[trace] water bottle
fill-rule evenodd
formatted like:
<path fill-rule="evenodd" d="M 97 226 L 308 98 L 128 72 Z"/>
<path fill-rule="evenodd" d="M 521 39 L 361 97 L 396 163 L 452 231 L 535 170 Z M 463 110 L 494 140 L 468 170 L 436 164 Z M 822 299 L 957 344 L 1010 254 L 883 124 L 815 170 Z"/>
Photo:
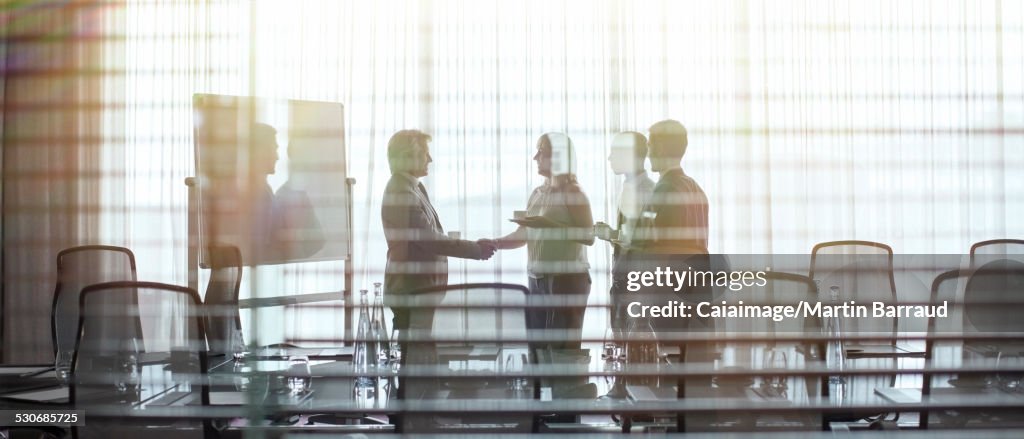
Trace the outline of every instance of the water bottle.
<path fill-rule="evenodd" d="M 826 366 L 831 371 L 841 372 L 844 370 L 845 356 L 845 352 L 842 340 L 843 335 L 840 317 L 837 312 L 826 320 L 826 331 L 829 336 L 829 340 L 827 345 Z M 840 287 L 834 285 L 830 287 L 830 299 L 832 305 L 839 305 L 840 293 Z M 841 375 L 833 375 L 829 377 L 829 384 L 845 384 L 845 378 Z"/>
<path fill-rule="evenodd" d="M 626 366 L 635 365 L 657 366 L 660 361 L 657 336 L 649 318 L 638 318 L 632 320 L 629 326 L 626 344 Z M 659 379 L 657 372 L 652 375 L 632 376 L 627 380 L 630 384 L 652 386 L 657 386 Z"/>
<path fill-rule="evenodd" d="M 398 372 L 400 371 L 402 354 L 399 341 L 400 339 L 400 332 L 397 328 L 393 328 L 391 334 L 389 350 L 389 364 L 392 375 L 388 382 L 392 390 L 397 389 L 398 385 Z"/>
<path fill-rule="evenodd" d="M 367 290 L 363 288 L 360 292 L 360 309 L 353 358 L 353 362 L 355 370 L 355 389 L 357 393 L 364 389 L 375 387 L 375 369 L 377 356 L 375 343 L 372 338 L 372 331 L 367 300 Z"/>
<path fill-rule="evenodd" d="M 379 367 L 384 368 L 388 366 L 390 355 L 390 345 L 389 336 L 385 319 L 382 298 L 382 294 L 381 283 L 374 283 L 374 298 L 372 314 L 371 327 L 372 337 L 376 345 L 377 356 L 376 360 Z"/>

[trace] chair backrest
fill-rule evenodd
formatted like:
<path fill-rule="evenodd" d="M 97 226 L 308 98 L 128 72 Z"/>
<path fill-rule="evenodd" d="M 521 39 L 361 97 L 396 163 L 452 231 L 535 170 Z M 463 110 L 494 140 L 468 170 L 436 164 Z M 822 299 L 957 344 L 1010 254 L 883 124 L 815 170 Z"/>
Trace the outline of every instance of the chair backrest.
<path fill-rule="evenodd" d="M 116 281 L 136 281 L 136 265 L 133 253 L 128 248 L 102 245 L 88 245 L 69 248 L 57 253 L 57 280 L 51 310 L 51 327 L 53 347 L 55 355 L 59 352 L 75 352 L 79 311 L 79 295 L 83 288 L 93 284 Z"/>
<path fill-rule="evenodd" d="M 768 369 L 802 369 L 808 364 L 818 363 L 824 358 L 825 342 L 802 339 L 817 337 L 821 332 L 821 322 L 816 317 L 803 318 L 782 318 L 777 321 L 769 318 L 744 318 L 716 319 L 715 328 L 720 341 L 720 358 L 718 362 L 723 369 L 744 370 L 765 380 L 770 378 L 761 371 Z M 801 302 L 813 302 L 817 300 L 817 291 L 814 282 L 806 276 L 775 271 L 765 271 L 763 286 L 756 283 L 742 288 L 742 299 L 746 305 L 799 307 Z M 756 425 L 759 412 L 725 414 L 679 413 L 681 431 L 750 431 L 748 426 Z M 786 398 L 796 404 L 805 404 L 828 396 L 827 377 L 813 376 L 783 377 L 786 387 Z M 820 412 L 810 410 L 790 416 L 792 430 L 820 431 L 822 427 L 822 417 Z M 690 380 L 684 383 L 687 394 L 676 394 L 681 397 L 732 398 L 732 394 L 711 392 L 707 396 Z M 743 385 L 753 385 L 755 381 L 751 375 L 749 383 Z M 755 340 L 742 340 L 749 335 Z M 720 381 L 718 387 L 727 386 Z"/>
<path fill-rule="evenodd" d="M 139 411 L 140 417 L 112 417 L 90 416 L 89 423 L 72 431 L 76 437 L 137 437 L 170 432 L 176 437 L 203 437 L 210 429 L 208 421 L 193 418 L 189 420 L 162 420 L 143 417 L 148 406 L 183 405 L 205 406 L 209 404 L 209 389 L 204 377 L 207 370 L 206 342 L 198 295 L 194 290 L 178 286 L 148 282 L 121 281 L 96 284 L 87 287 L 81 292 L 76 355 L 73 360 L 70 393 L 71 403 L 78 409 L 103 406 Z"/>
<path fill-rule="evenodd" d="M 1024 321 L 1021 317 L 1024 306 L 1024 262 L 1006 259 L 990 261 L 975 270 L 968 279 L 964 292 L 964 326 L 982 332 L 1024 332 Z"/>
<path fill-rule="evenodd" d="M 409 329 L 403 332 L 403 363 L 408 366 L 430 366 L 447 370 L 452 363 L 457 367 L 439 377 L 408 377 L 403 384 L 402 394 L 404 398 L 415 400 L 443 399 L 445 394 L 462 399 L 505 399 L 506 377 L 485 379 L 464 377 L 462 368 L 474 368 L 476 363 L 485 369 L 502 370 L 506 355 L 522 355 L 528 353 L 525 313 L 528 289 L 521 285 L 494 283 L 479 283 L 441 286 L 422 289 L 411 292 L 403 298 L 410 309 Z M 468 417 L 459 420 L 457 416 L 435 416 L 430 413 L 407 413 L 402 416 L 400 428 L 403 433 L 416 432 L 531 432 L 534 428 L 534 417 L 528 413 L 513 413 Z M 521 394 L 525 400 L 536 397 L 535 389 L 526 389 Z M 465 357 L 460 359 L 461 352 L 466 351 Z"/>
<path fill-rule="evenodd" d="M 979 359 L 998 355 L 1004 342 L 972 338 L 981 333 L 1024 332 L 1024 322 L 1020 319 L 1024 306 L 1024 263 L 1013 260 L 1001 259 L 986 263 L 979 268 L 951 270 L 938 275 L 932 283 L 930 301 L 932 305 L 948 304 L 946 317 L 929 317 L 925 355 L 927 366 L 942 368 L 954 367 L 961 371 L 956 374 L 937 374 L 926 372 L 923 376 L 922 394 L 929 395 L 935 387 L 951 387 L 955 378 L 964 386 L 979 385 L 986 380 L 984 373 L 973 372 L 962 365 L 961 360 L 969 358 Z M 920 416 L 922 426 L 929 426 L 929 413 L 925 410 Z M 1009 344 L 1018 345 L 1020 341 L 1012 340 Z M 979 352 L 970 355 L 971 349 Z"/>
<path fill-rule="evenodd" d="M 1009 259 L 1024 262 L 1024 239 L 996 239 L 974 243 L 970 249 L 970 266 L 973 268 L 979 267 L 989 262 L 1001 259 Z"/>
<path fill-rule="evenodd" d="M 237 246 L 216 246 L 208 248 L 209 262 L 211 272 L 204 299 L 204 316 L 211 355 L 224 355 L 241 351 L 244 346 L 239 308 L 239 291 L 243 274 L 242 256 Z"/>
<path fill-rule="evenodd" d="M 809 277 L 820 283 L 818 287 L 819 300 L 826 304 L 832 301 L 831 290 L 834 285 L 840 288 L 839 303 L 852 300 L 862 305 L 877 301 L 892 304 L 897 303 L 893 262 L 893 250 L 887 245 L 875 242 L 850 240 L 852 241 L 836 241 L 817 244 L 812 250 Z M 886 338 L 897 333 L 899 323 L 897 318 L 866 317 L 866 318 L 842 318 L 843 331 L 851 337 L 864 336 L 880 336 Z M 855 343 L 868 344 L 876 344 L 880 342 L 860 340 Z M 891 338 L 888 344 L 896 345 L 896 338 Z"/>

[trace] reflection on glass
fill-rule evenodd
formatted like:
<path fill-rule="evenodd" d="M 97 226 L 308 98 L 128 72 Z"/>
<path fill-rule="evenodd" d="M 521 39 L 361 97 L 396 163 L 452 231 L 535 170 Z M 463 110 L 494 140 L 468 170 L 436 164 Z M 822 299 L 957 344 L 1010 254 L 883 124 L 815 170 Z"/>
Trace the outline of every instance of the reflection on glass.
<path fill-rule="evenodd" d="M 114 372 L 115 378 L 114 384 L 117 392 L 120 398 L 125 401 L 134 401 L 138 399 L 140 388 L 141 365 L 139 361 L 139 347 L 136 339 L 133 337 L 124 341 L 122 347 L 119 351 Z"/>
<path fill-rule="evenodd" d="M 291 356 L 289 359 L 289 367 L 287 375 L 287 386 L 291 394 L 306 394 L 310 389 L 312 380 L 308 357 L 304 356 Z"/>
<path fill-rule="evenodd" d="M 1024 363 L 1019 355 L 1001 351 L 998 352 L 996 361 L 998 372 L 996 382 L 999 387 L 1005 391 L 1014 392 L 1020 391 L 1021 387 L 1022 375 L 1021 370 L 1023 370 Z"/>
<path fill-rule="evenodd" d="M 504 364 L 504 372 L 507 378 L 508 388 L 512 392 L 517 393 L 526 391 L 528 387 L 528 378 L 515 375 L 524 371 L 524 367 L 528 362 L 526 354 L 519 354 L 513 353 L 507 355 Z"/>
<path fill-rule="evenodd" d="M 764 363 L 764 371 L 782 371 L 787 370 L 788 366 L 787 355 L 784 351 L 776 349 L 772 349 L 765 352 Z M 762 387 L 769 391 L 773 395 L 785 397 L 787 390 L 787 377 L 779 375 L 769 375 L 765 377 Z"/>
<path fill-rule="evenodd" d="M 628 338 L 626 342 L 626 362 L 632 369 L 639 365 L 657 365 L 659 361 L 657 336 L 649 318 L 635 318 L 631 322 L 628 332 Z M 645 375 L 631 377 L 628 382 L 637 385 L 657 386 L 659 377 L 655 374 L 645 374 Z"/>
<path fill-rule="evenodd" d="M 70 384 L 71 367 L 73 356 L 73 352 L 65 351 L 58 351 L 55 360 L 55 371 L 57 379 L 61 386 L 66 386 Z"/>
<path fill-rule="evenodd" d="M 845 384 L 846 380 L 841 374 L 844 368 L 845 355 L 842 338 L 843 337 L 842 326 L 838 312 L 836 314 L 828 318 L 826 322 L 826 331 L 829 337 L 827 349 L 826 364 L 828 369 L 840 373 L 829 377 L 829 383 L 838 385 Z M 840 305 L 840 290 L 839 286 L 834 285 L 830 287 L 830 295 L 831 305 L 836 306 Z"/>

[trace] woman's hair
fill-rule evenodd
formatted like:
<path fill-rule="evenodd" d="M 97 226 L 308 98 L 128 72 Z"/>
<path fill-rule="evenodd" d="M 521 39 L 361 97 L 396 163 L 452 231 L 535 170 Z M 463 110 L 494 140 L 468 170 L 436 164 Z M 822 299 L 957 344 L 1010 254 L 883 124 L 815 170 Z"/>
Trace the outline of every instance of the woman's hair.
<path fill-rule="evenodd" d="M 551 155 L 552 163 L 551 173 L 553 178 L 565 175 L 571 183 L 576 183 L 576 177 L 575 173 L 576 167 L 575 149 L 571 140 L 567 135 L 557 132 L 550 132 L 542 135 L 538 141 L 539 146 L 548 150 Z"/>

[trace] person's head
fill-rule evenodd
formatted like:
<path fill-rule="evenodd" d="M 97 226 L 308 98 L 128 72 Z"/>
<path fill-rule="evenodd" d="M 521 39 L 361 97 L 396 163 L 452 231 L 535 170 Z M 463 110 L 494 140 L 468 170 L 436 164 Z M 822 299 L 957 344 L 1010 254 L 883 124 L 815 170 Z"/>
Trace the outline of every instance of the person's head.
<path fill-rule="evenodd" d="M 428 166 L 432 161 L 428 145 L 431 140 L 431 136 L 419 130 L 402 130 L 395 133 L 390 139 L 388 143 L 387 156 L 390 169 L 393 174 L 401 172 L 407 173 L 415 177 L 422 177 L 428 175 Z"/>
<path fill-rule="evenodd" d="M 612 171 L 617 175 L 640 172 L 644 170 L 644 164 L 647 154 L 647 138 L 641 133 L 629 131 L 620 133 L 615 136 L 612 141 L 611 150 L 608 158 Z"/>
<path fill-rule="evenodd" d="M 686 151 L 688 143 L 686 128 L 679 122 L 671 119 L 658 122 L 652 125 L 649 130 L 649 155 L 653 171 L 661 173 L 679 167 L 682 158 Z"/>
<path fill-rule="evenodd" d="M 275 167 L 279 157 L 277 152 L 278 146 L 276 138 L 277 130 L 268 124 L 260 123 L 254 123 L 251 128 L 250 132 L 252 149 L 250 159 L 250 174 L 255 178 L 263 178 L 267 175 L 275 173 Z"/>
<path fill-rule="evenodd" d="M 549 177 L 574 174 L 575 166 L 574 148 L 570 138 L 562 133 L 553 132 L 541 135 L 537 142 L 536 153 L 533 158 L 537 163 L 537 171 L 541 176 Z"/>

